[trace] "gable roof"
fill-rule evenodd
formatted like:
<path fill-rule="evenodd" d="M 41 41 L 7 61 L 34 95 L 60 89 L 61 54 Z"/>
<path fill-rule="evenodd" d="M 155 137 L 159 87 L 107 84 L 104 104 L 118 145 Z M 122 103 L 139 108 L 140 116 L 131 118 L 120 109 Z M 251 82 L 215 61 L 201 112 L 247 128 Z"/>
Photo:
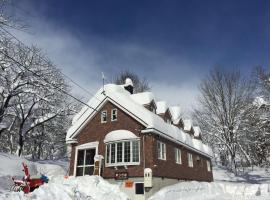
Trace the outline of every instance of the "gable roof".
<path fill-rule="evenodd" d="M 154 130 L 155 133 L 165 137 L 165 136 L 170 138 L 188 148 L 193 149 L 207 156 L 212 156 L 212 152 L 210 148 L 197 139 L 192 139 L 189 134 L 185 133 L 181 130 L 175 126 L 167 123 L 159 116 L 149 110 L 134 100 L 129 92 L 124 89 L 122 85 L 108 84 L 104 86 L 104 93 L 102 87 L 88 103 L 88 105 L 98 110 L 108 101 L 109 101 L 123 109 L 123 111 L 128 113 L 132 117 L 134 118 L 147 128 L 143 131 Z M 86 106 L 84 106 L 79 113 L 75 116 L 73 120 L 72 125 L 67 132 L 66 141 L 72 140 L 82 129 L 88 122 L 98 112 Z"/>

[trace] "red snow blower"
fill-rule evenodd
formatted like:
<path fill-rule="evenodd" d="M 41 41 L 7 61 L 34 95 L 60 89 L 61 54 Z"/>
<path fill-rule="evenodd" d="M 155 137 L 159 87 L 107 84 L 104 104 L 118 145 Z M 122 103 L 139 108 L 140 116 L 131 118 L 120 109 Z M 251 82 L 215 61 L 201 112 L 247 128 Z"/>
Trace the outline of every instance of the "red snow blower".
<path fill-rule="evenodd" d="M 45 183 L 48 183 L 49 180 L 47 176 L 43 175 L 42 175 L 38 177 L 30 177 L 29 171 L 27 166 L 23 161 L 22 166 L 23 164 L 23 170 L 25 174 L 25 176 L 21 179 L 23 180 L 14 179 L 16 178 L 12 177 L 14 184 L 12 185 L 10 190 L 13 191 L 17 192 L 22 191 L 25 193 L 27 193 L 32 192 L 32 191 Z"/>

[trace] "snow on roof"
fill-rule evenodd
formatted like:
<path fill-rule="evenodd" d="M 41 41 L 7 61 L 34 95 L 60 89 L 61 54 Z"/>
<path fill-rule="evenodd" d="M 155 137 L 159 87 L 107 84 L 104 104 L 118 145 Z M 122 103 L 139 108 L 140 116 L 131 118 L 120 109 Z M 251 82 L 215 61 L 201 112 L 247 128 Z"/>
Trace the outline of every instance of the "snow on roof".
<path fill-rule="evenodd" d="M 107 101 L 114 103 L 115 101 L 120 108 L 124 108 L 123 111 L 128 113 L 132 117 L 134 118 L 144 126 L 147 128 L 144 130 L 155 130 L 158 134 L 171 138 L 176 142 L 178 142 L 182 144 L 188 148 L 194 149 L 208 156 L 212 156 L 212 152 L 210 148 L 202 143 L 201 141 L 195 141 L 198 139 L 193 139 L 187 134 L 175 126 L 167 123 L 159 116 L 152 112 L 147 109 L 143 106 L 134 101 L 131 94 L 126 90 L 122 86 L 113 84 L 108 84 L 104 86 L 104 93 L 103 91 L 103 86 L 96 94 L 87 104 L 98 111 Z M 66 140 L 67 142 L 73 139 L 82 129 L 87 123 L 96 113 L 96 111 L 86 106 L 84 106 L 78 114 L 74 117 L 72 125 L 67 132 Z M 166 108 L 167 103 L 159 103 L 160 106 L 163 105 L 163 109 Z"/>
<path fill-rule="evenodd" d="M 151 92 L 141 92 L 143 93 L 132 94 L 131 97 L 134 101 L 142 105 L 150 104 L 152 100 L 153 102 L 154 98 L 154 94 Z"/>
<path fill-rule="evenodd" d="M 127 140 L 138 139 L 138 138 L 135 134 L 130 131 L 126 130 L 115 130 L 110 132 L 105 136 L 104 143 L 112 142 L 122 140 Z"/>
<path fill-rule="evenodd" d="M 133 82 L 130 78 L 126 78 L 125 81 L 125 86 L 130 86 L 128 85 L 133 86 Z"/>
<path fill-rule="evenodd" d="M 167 102 L 165 101 L 159 101 L 156 103 L 157 107 L 156 113 L 158 114 L 162 114 L 166 112 L 168 108 Z"/>
<path fill-rule="evenodd" d="M 199 126 L 195 126 L 193 127 L 194 131 L 194 135 L 195 137 L 199 137 L 201 134 L 201 130 Z"/>
<path fill-rule="evenodd" d="M 179 120 L 181 116 L 181 108 L 178 106 L 173 106 L 169 107 L 169 109 L 172 115 L 172 119 L 175 120 Z"/>
<path fill-rule="evenodd" d="M 188 119 L 184 119 L 186 120 L 183 120 L 184 126 L 184 130 L 186 131 L 190 131 L 192 126 L 192 121 Z"/>

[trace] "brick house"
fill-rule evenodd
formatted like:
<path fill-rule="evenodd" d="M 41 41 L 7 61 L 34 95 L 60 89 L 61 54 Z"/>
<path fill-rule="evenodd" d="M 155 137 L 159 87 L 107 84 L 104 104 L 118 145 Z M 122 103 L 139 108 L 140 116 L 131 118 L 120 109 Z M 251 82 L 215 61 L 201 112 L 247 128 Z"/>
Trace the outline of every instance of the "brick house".
<path fill-rule="evenodd" d="M 170 107 L 163 101 L 156 101 L 152 92 L 146 92 L 133 94 L 133 87 L 131 79 L 127 79 L 125 85 L 108 84 L 101 88 L 96 94 L 88 103 L 91 108 L 86 106 L 74 117 L 72 125 L 68 131 L 66 141 L 68 145 L 70 153 L 70 166 L 69 175 L 73 176 L 92 175 L 99 175 L 111 182 L 119 184 L 122 189 L 133 199 L 145 199 L 162 187 L 176 183 L 180 181 L 194 180 L 201 181 L 213 181 L 211 165 L 211 149 L 201 142 L 201 133 L 199 127 L 193 127 L 191 120 L 186 120 L 181 118 L 180 108 L 176 106 Z"/>

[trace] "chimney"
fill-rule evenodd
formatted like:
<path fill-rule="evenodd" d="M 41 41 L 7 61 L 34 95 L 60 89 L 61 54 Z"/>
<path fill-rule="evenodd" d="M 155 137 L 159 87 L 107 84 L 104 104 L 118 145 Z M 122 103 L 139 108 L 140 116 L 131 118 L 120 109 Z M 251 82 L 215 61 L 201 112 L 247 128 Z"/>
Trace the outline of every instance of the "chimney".
<path fill-rule="evenodd" d="M 126 78 L 124 86 L 125 89 L 131 93 L 129 94 L 133 94 L 133 89 L 134 89 L 132 80 L 130 78 Z"/>

